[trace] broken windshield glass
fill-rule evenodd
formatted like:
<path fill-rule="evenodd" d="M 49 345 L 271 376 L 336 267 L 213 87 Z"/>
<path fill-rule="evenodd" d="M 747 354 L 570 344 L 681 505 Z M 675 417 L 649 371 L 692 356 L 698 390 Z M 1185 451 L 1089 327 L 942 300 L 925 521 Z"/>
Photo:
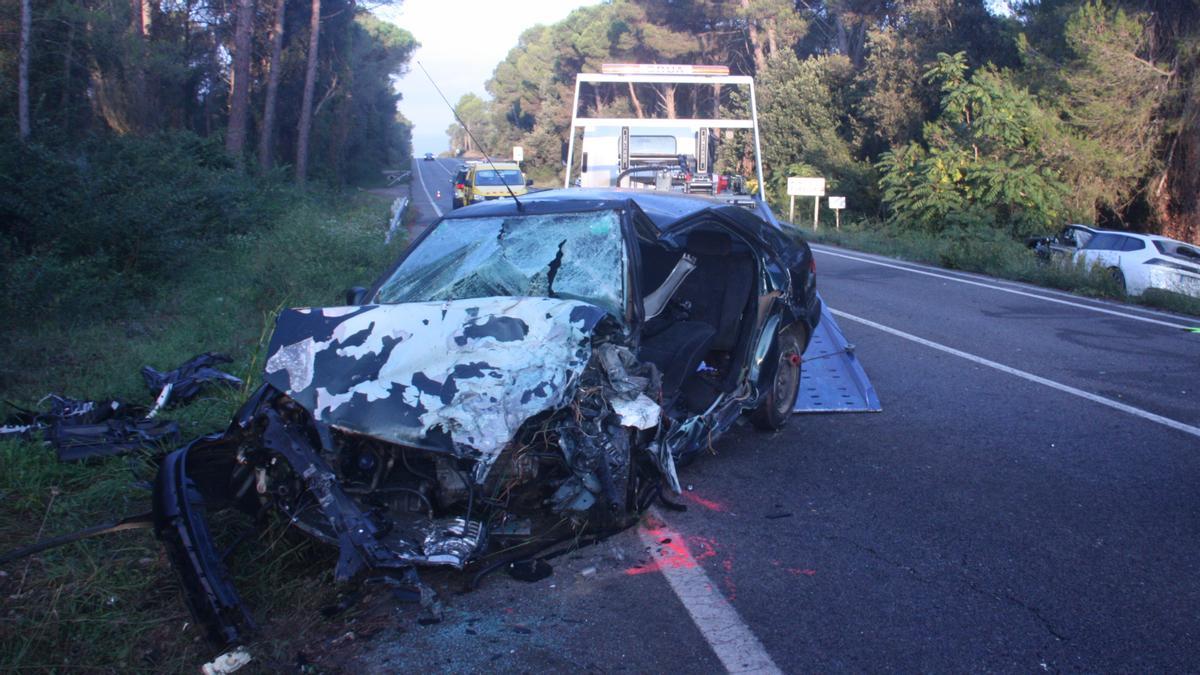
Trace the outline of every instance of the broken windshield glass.
<path fill-rule="evenodd" d="M 380 304 L 435 301 L 500 296 L 552 297 L 582 300 L 596 305 L 621 318 L 623 314 L 625 256 L 618 211 L 598 211 L 581 213 L 499 216 L 445 220 L 415 248 L 379 290 L 374 301 Z"/>

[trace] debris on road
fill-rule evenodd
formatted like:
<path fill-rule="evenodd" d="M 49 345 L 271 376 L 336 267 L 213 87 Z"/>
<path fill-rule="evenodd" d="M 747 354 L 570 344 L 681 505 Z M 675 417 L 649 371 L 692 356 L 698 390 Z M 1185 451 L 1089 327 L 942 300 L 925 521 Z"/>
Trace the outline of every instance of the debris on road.
<path fill-rule="evenodd" d="M 25 436 L 40 431 L 45 442 L 55 449 L 60 461 L 67 462 L 117 455 L 138 449 L 178 444 L 181 435 L 176 422 L 145 419 L 147 408 L 117 400 L 99 401 L 73 399 L 57 394 L 48 394 L 38 404 L 47 404 L 46 411 L 34 411 L 13 407 L 18 411 L 6 420 L 0 432 Z"/>
<path fill-rule="evenodd" d="M 506 569 L 509 576 L 517 580 L 525 582 L 535 582 L 547 578 L 553 574 L 553 567 L 545 561 L 540 559 L 532 559 L 509 563 Z"/>
<path fill-rule="evenodd" d="M 210 662 L 204 664 L 201 668 L 202 675 L 228 675 L 235 672 L 250 663 L 252 658 L 249 652 L 242 646 L 222 654 Z"/>

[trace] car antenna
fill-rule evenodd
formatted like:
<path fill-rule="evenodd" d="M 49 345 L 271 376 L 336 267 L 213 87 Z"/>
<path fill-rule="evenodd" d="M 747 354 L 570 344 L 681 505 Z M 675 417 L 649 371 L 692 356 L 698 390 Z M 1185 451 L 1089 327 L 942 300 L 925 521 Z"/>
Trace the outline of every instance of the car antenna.
<path fill-rule="evenodd" d="M 485 159 L 502 183 L 516 204 L 518 212 L 524 213 L 523 205 L 519 200 L 514 192 L 492 161 L 490 155 L 475 138 L 468 127 L 459 116 L 423 65 L 419 60 L 417 64 L 429 80 L 439 95 L 446 104 L 457 122 L 461 125 L 473 142 L 480 150 L 484 152 Z"/>

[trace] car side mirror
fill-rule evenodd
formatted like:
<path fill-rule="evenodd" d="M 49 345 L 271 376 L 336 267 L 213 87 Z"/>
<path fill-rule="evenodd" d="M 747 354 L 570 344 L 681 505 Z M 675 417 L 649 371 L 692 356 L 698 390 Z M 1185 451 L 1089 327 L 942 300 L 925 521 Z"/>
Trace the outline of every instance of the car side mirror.
<path fill-rule="evenodd" d="M 527 179 L 525 183 L 526 187 L 532 187 L 534 182 L 532 179 Z"/>
<path fill-rule="evenodd" d="M 350 288 L 345 291 L 345 304 L 348 306 L 362 305 L 366 299 L 367 289 L 360 286 L 356 286 Z"/>

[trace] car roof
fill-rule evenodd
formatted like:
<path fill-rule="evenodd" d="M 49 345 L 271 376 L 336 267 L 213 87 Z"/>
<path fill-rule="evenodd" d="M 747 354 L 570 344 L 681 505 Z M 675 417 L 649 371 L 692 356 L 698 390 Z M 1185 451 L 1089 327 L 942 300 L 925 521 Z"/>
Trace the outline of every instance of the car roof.
<path fill-rule="evenodd" d="M 1133 237 L 1149 241 L 1161 241 L 1182 243 L 1186 245 L 1188 243 L 1160 235 L 1133 232 L 1116 230 L 1093 230 L 1098 234 L 1110 234 Z"/>
<path fill-rule="evenodd" d="M 638 206 L 660 231 L 668 230 L 670 225 L 705 210 L 718 211 L 742 223 L 752 218 L 760 228 L 765 221 L 747 209 L 718 198 L 680 193 L 626 188 L 566 188 L 529 193 L 519 198 L 524 211 L 519 211 L 511 199 L 488 201 L 447 214 L 445 218 L 531 214 L 542 214 L 626 208 L 631 201 Z"/>

